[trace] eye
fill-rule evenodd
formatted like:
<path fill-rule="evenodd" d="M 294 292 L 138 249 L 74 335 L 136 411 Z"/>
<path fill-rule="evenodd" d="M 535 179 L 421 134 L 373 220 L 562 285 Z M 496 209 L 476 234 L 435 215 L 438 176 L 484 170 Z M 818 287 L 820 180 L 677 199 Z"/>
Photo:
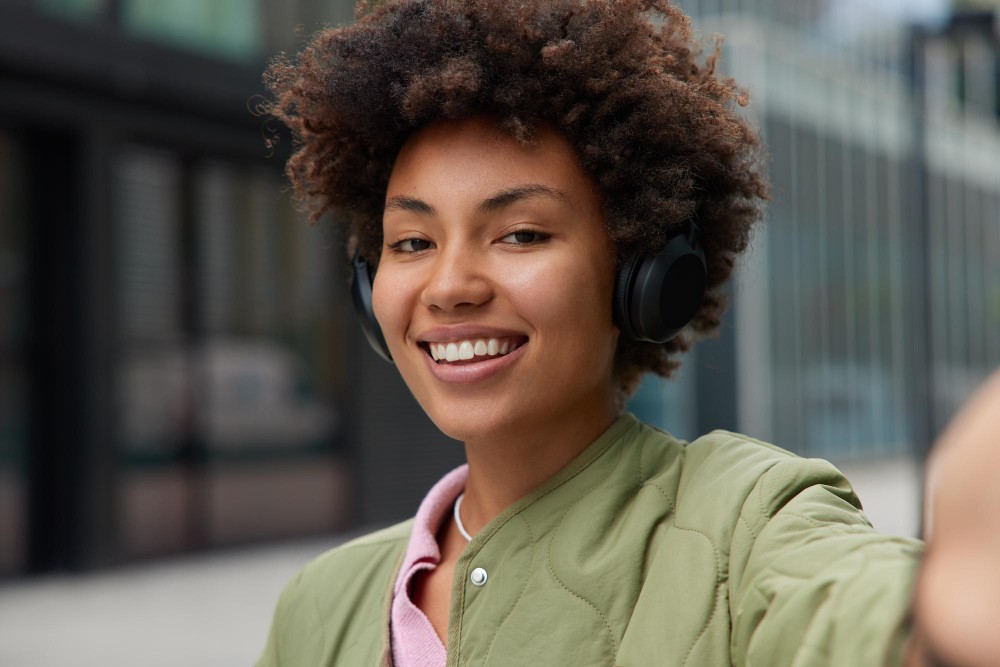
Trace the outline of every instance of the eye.
<path fill-rule="evenodd" d="M 504 236 L 501 240 L 504 243 L 515 245 L 529 245 L 541 242 L 549 238 L 548 234 L 528 229 L 516 230 Z"/>
<path fill-rule="evenodd" d="M 430 241 L 420 238 L 407 238 L 388 244 L 388 248 L 393 251 L 403 253 L 418 253 L 429 249 L 432 245 Z"/>

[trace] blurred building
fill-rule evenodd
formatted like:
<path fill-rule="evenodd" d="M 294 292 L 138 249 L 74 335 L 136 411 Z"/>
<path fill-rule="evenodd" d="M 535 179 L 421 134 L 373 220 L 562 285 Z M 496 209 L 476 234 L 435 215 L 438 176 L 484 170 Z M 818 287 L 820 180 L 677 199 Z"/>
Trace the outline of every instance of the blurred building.
<path fill-rule="evenodd" d="M 405 391 L 394 369 L 370 353 L 348 309 L 335 227 L 327 222 L 310 228 L 293 208 L 282 172 L 287 140 L 272 155 L 265 147 L 266 121 L 252 113 L 267 57 L 294 50 L 319 26 L 350 21 L 353 2 L 200 0 L 0 0 L 0 499 L 0 576 L 58 569 L 100 567 L 142 558 L 326 532 L 407 517 L 433 481 L 462 459 L 461 446 L 440 436 Z M 741 430 L 806 455 L 827 457 L 860 475 L 873 470 L 873 489 L 898 484 L 889 501 L 908 508 L 896 531 L 915 531 L 919 466 L 932 437 L 976 382 L 1000 363 L 1000 149 L 997 35 L 982 8 L 958 21 L 936 3 L 730 0 L 683 1 L 703 35 L 726 34 L 724 65 L 752 91 L 751 113 L 771 149 L 775 201 L 740 273 L 721 338 L 700 344 L 671 383 L 648 379 L 630 407 L 683 438 L 719 427 Z"/>
<path fill-rule="evenodd" d="M 354 522 L 376 520 L 379 502 L 356 502 L 368 487 L 359 471 L 384 455 L 357 447 L 369 427 L 391 421 L 374 408 L 358 408 L 370 391 L 404 394 L 387 368 L 384 383 L 358 370 L 371 364 L 344 306 L 343 272 L 332 225 L 308 226 L 292 205 L 283 172 L 287 141 L 272 154 L 265 148 L 266 120 L 252 113 L 263 90 L 260 79 L 267 58 L 283 50 L 295 51 L 315 28 L 352 20 L 352 2 L 219 0 L 4 0 L 0 2 L 0 385 L 0 575 L 104 566 L 133 559 L 336 530 Z M 411 419 L 399 427 L 399 437 L 379 439 L 404 450 L 398 438 L 416 438 L 416 448 L 393 457 L 423 485 L 438 472 L 418 452 L 437 443 Z M 461 453 L 441 447 L 449 466 Z"/>
<path fill-rule="evenodd" d="M 1000 362 L 1000 24 L 992 11 L 952 12 L 945 2 L 683 0 L 703 36 L 725 35 L 723 66 L 752 93 L 750 111 L 770 150 L 774 193 L 765 228 L 758 233 L 733 288 L 733 304 L 720 339 L 696 350 L 679 386 L 649 383 L 642 405 L 685 406 L 680 418 L 664 422 L 683 425 L 687 436 L 710 428 L 702 409 L 716 397 L 728 406 L 722 423 L 805 455 L 827 457 L 843 467 L 862 489 L 862 500 L 875 496 L 892 531 L 917 532 L 921 465 L 931 441 L 971 390 Z"/>

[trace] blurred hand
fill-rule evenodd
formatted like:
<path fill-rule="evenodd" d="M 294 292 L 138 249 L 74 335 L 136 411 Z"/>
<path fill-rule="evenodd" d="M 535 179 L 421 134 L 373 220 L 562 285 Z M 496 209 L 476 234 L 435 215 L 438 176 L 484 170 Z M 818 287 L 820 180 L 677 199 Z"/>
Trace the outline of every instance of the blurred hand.
<path fill-rule="evenodd" d="M 928 464 L 925 533 L 929 544 L 917 586 L 915 609 L 919 631 L 945 665 L 957 667 L 997 667 L 1000 663 L 1000 374 L 998 370 L 982 385 L 954 419 L 935 445 Z"/>

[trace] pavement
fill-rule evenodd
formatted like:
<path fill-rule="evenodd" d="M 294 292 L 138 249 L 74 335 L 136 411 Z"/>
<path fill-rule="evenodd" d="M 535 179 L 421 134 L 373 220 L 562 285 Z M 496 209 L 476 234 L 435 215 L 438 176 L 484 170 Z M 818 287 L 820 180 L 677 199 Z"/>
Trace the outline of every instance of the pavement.
<path fill-rule="evenodd" d="M 320 553 L 354 535 L 340 535 L 327 538 L 212 553 L 160 561 L 93 574 L 48 576 L 0 583 L 0 667 L 50 667 L 68 665 L 76 667 L 221 667 L 253 665 L 264 646 L 276 600 L 284 585 L 301 566 Z"/>

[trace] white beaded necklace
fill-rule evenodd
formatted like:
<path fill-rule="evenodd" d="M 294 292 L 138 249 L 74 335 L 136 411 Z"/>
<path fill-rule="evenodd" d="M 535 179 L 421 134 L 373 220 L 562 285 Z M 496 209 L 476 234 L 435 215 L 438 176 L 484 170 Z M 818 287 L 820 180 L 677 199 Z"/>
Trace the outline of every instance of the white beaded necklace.
<path fill-rule="evenodd" d="M 464 497 L 464 492 L 459 495 L 454 504 L 454 520 L 460 533 L 467 541 L 471 541 L 472 537 L 465 528 L 460 517 L 460 509 L 461 503 Z"/>

